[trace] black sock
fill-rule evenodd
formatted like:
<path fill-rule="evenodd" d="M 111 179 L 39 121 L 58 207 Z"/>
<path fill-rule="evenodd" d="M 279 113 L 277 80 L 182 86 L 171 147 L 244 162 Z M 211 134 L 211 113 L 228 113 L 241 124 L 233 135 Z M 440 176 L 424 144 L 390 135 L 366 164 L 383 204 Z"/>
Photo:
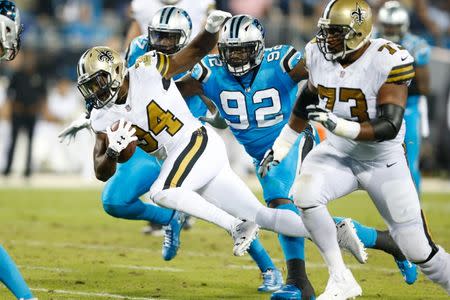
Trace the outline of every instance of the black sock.
<path fill-rule="evenodd" d="M 382 250 L 387 253 L 393 255 L 395 259 L 402 261 L 407 259 L 405 257 L 393 239 L 388 231 L 378 231 L 377 229 L 377 239 L 373 248 L 376 249 Z"/>
<path fill-rule="evenodd" d="M 304 260 L 300 259 L 293 259 L 286 261 L 287 271 L 287 275 L 286 284 L 290 284 L 299 287 L 302 291 L 302 299 L 310 300 L 309 299 L 316 294 L 315 293 L 313 288 L 307 276 L 306 271 L 305 264 Z"/>

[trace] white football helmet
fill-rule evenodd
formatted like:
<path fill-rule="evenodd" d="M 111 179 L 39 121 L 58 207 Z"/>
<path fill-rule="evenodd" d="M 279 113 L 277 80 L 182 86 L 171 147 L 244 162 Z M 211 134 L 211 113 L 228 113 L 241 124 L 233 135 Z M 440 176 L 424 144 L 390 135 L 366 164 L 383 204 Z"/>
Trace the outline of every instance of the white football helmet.
<path fill-rule="evenodd" d="M 180 8 L 173 6 L 165 6 L 158 11 L 153 17 L 148 27 L 148 36 L 149 48 L 159 51 L 166 54 L 172 54 L 177 52 L 185 46 L 189 41 L 192 29 L 192 22 L 190 17 L 186 11 Z"/>
<path fill-rule="evenodd" d="M 20 47 L 20 36 L 23 30 L 23 26 L 20 22 L 20 13 L 14 2 L 5 0 L 0 0 L 0 60 L 13 60 L 19 51 Z"/>
<path fill-rule="evenodd" d="M 264 54 L 264 37 L 265 33 L 262 25 L 259 20 L 249 15 L 236 15 L 229 19 L 224 25 L 222 29 L 218 45 L 219 52 L 221 60 L 227 65 L 229 72 L 236 76 L 242 76 L 254 68 L 261 64 Z"/>
<path fill-rule="evenodd" d="M 400 42 L 402 38 L 408 31 L 410 22 L 408 12 L 398 1 L 387 1 L 380 9 L 378 15 L 378 19 L 380 36 L 384 38 L 392 41 L 396 43 Z"/>

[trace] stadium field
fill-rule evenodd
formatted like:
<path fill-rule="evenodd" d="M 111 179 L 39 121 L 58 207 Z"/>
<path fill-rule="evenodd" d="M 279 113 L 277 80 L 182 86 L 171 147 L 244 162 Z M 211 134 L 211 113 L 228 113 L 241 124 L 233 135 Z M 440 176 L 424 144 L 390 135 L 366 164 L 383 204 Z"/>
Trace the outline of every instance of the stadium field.
<path fill-rule="evenodd" d="M 42 299 L 269 299 L 271 294 L 260 294 L 255 290 L 261 281 L 260 274 L 248 256 L 232 257 L 232 241 L 223 230 L 201 221 L 196 222 L 193 229 L 182 233 L 182 245 L 177 257 L 172 262 L 164 262 L 161 257 L 162 237 L 142 236 L 140 230 L 144 223 L 115 219 L 106 215 L 101 206 L 99 189 L 43 189 L 27 188 L 9 189 L 0 189 L 0 241 L 16 261 L 36 296 Z M 363 297 L 357 299 L 448 299 L 445 293 L 421 274 L 415 285 L 409 286 L 405 284 L 391 257 L 381 252 L 369 251 L 369 263 L 362 266 L 347 254 L 345 258 L 363 289 Z M 428 193 L 423 195 L 423 205 L 435 242 L 450 250 L 450 194 Z M 330 207 L 334 215 L 349 216 L 369 225 L 384 229 L 385 225 L 365 193 L 356 193 L 351 196 L 334 202 Z M 309 275 L 317 294 L 324 290 L 328 274 L 320 255 L 312 243 L 307 242 L 307 266 Z M 262 241 L 280 269 L 284 265 L 281 250 L 278 244 L 276 235 L 270 232 L 261 232 Z M 0 299 L 13 299 L 5 287 L 0 286 Z"/>

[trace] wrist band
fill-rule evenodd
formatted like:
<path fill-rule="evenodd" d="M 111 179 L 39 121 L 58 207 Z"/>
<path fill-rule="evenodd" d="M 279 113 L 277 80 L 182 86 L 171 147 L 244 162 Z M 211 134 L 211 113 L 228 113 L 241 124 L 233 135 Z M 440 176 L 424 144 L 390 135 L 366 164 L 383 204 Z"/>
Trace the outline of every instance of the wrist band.
<path fill-rule="evenodd" d="M 107 158 L 108 157 L 112 159 L 117 161 L 120 154 L 120 153 L 116 151 L 109 147 L 108 147 L 106 151 Z"/>

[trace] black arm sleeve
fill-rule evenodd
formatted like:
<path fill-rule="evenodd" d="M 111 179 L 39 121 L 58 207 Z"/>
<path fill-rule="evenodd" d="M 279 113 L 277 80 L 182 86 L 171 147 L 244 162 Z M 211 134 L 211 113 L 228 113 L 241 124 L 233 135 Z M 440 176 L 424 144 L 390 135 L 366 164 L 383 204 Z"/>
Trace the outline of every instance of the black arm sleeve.
<path fill-rule="evenodd" d="M 404 107 L 394 104 L 384 104 L 377 107 L 377 118 L 370 121 L 371 125 L 373 126 L 375 138 L 380 141 L 394 139 L 397 135 L 401 127 L 403 119 L 404 111 Z"/>
<path fill-rule="evenodd" d="M 306 109 L 307 106 L 313 104 L 318 104 L 318 97 L 316 94 L 309 90 L 308 85 L 309 84 L 305 84 L 300 92 L 299 96 L 294 106 L 293 110 L 293 114 L 298 117 L 303 119 L 308 120 L 308 115 Z"/>

